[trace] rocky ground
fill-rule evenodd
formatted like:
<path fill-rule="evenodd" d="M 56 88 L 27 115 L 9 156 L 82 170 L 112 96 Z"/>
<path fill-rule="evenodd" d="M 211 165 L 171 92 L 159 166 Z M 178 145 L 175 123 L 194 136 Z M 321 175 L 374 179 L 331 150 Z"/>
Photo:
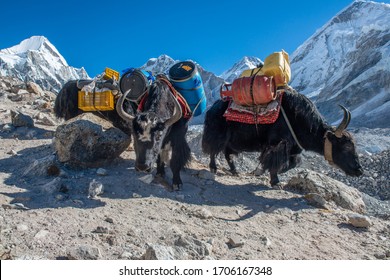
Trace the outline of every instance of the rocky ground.
<path fill-rule="evenodd" d="M 257 176 L 256 154 L 242 154 L 236 159 L 240 177 L 229 176 L 225 161 L 220 159 L 220 168 L 216 176 L 208 172 L 208 159 L 200 151 L 201 126 L 193 126 L 187 136 L 193 153 L 193 160 L 182 174 L 184 189 L 178 192 L 169 192 L 161 185 L 151 182 L 151 178 L 134 170 L 135 153 L 130 147 L 111 163 L 97 168 L 73 168 L 56 160 L 52 143 L 55 130 L 60 123 L 53 117 L 52 108 L 55 94 L 38 89 L 32 84 L 27 85 L 16 80 L 2 79 L 0 83 L 0 214 L 0 259 L 232 259 L 390 259 L 390 204 L 389 167 L 390 129 L 353 129 L 365 174 L 359 178 L 346 177 L 343 173 L 329 166 L 319 155 L 305 152 L 302 166 L 281 175 L 285 189 L 274 189 L 269 187 L 267 174 Z"/>

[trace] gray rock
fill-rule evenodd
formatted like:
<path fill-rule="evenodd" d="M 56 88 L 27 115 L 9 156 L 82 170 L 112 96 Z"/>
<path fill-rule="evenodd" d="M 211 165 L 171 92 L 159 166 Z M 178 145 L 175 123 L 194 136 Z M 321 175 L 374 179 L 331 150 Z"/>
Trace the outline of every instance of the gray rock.
<path fill-rule="evenodd" d="M 105 120 L 92 114 L 86 114 L 81 115 L 66 122 L 58 127 L 55 133 L 55 137 L 53 141 L 54 147 L 61 162 L 65 162 L 76 167 L 97 167 L 109 163 L 120 155 L 130 145 L 130 137 L 119 129 L 112 126 L 112 124 Z"/>
<path fill-rule="evenodd" d="M 348 224 L 349 222 L 352 226 L 360 228 L 369 228 L 372 224 L 371 220 L 367 216 L 356 214 L 350 214 L 352 215 L 348 215 Z"/>
<path fill-rule="evenodd" d="M 40 188 L 42 191 L 50 194 L 55 192 L 59 190 L 61 186 L 62 182 L 62 179 L 58 177 L 48 183 L 40 187 Z"/>
<path fill-rule="evenodd" d="M 150 245 L 143 256 L 142 255 L 141 259 L 146 260 L 187 260 L 188 258 L 188 254 L 182 248 L 178 247 L 172 247 L 160 245 Z"/>
<path fill-rule="evenodd" d="M 18 224 L 16 228 L 18 231 L 24 231 L 28 230 L 28 226 L 24 224 Z"/>
<path fill-rule="evenodd" d="M 272 242 L 271 241 L 268 237 L 264 236 L 263 235 L 260 239 L 260 241 L 263 245 L 267 247 L 271 246 Z"/>
<path fill-rule="evenodd" d="M 215 176 L 215 175 L 208 170 L 203 169 L 199 171 L 198 177 L 202 179 L 210 180 L 214 180 Z"/>
<path fill-rule="evenodd" d="M 34 238 L 38 239 L 42 239 L 46 237 L 50 232 L 46 230 L 41 230 L 39 231 L 35 234 Z"/>
<path fill-rule="evenodd" d="M 236 248 L 241 247 L 245 244 L 238 236 L 234 236 L 229 238 L 227 243 L 230 248 Z"/>
<path fill-rule="evenodd" d="M 106 176 L 108 173 L 106 169 L 102 168 L 98 168 L 96 174 L 100 176 Z"/>
<path fill-rule="evenodd" d="M 365 213 L 365 204 L 363 201 L 361 193 L 356 189 L 348 186 L 325 175 L 312 171 L 307 170 L 303 170 L 295 177 L 291 178 L 285 188 L 291 188 L 299 191 L 305 193 L 316 193 L 327 201 L 333 202 L 338 206 L 347 209 L 351 210 L 358 213 Z"/>
<path fill-rule="evenodd" d="M 192 237 L 188 237 L 180 236 L 174 243 L 176 246 L 183 247 L 193 258 L 198 259 L 202 259 L 206 256 L 210 255 L 212 251 L 212 245 L 206 242 L 201 241 Z"/>
<path fill-rule="evenodd" d="M 193 215 L 199 218 L 204 219 L 209 219 L 213 218 L 213 215 L 208 209 L 204 208 L 200 208 L 202 209 L 198 209 L 192 212 Z"/>
<path fill-rule="evenodd" d="M 34 127 L 34 123 L 33 119 L 29 116 L 17 111 L 11 110 L 11 115 L 12 125 L 15 127 Z"/>
<path fill-rule="evenodd" d="M 305 198 L 309 203 L 310 204 L 316 207 L 321 208 L 327 209 L 330 208 L 325 205 L 327 205 L 327 201 L 320 195 L 316 193 L 309 193 L 305 195 Z"/>
<path fill-rule="evenodd" d="M 101 258 L 102 256 L 99 248 L 88 245 L 81 245 L 76 248 L 75 248 L 68 250 L 67 255 L 68 259 L 81 260 L 96 260 Z"/>
<path fill-rule="evenodd" d="M 88 198 L 95 198 L 99 195 L 103 194 L 104 191 L 104 187 L 102 183 L 94 179 L 90 182 L 88 192 Z"/>
<path fill-rule="evenodd" d="M 44 95 L 44 92 L 41 87 L 37 84 L 33 82 L 27 82 L 26 87 L 27 85 L 27 91 L 31 93 L 33 93 L 37 95 L 42 96 Z"/>
<path fill-rule="evenodd" d="M 42 124 L 48 126 L 56 126 L 57 124 L 57 122 L 50 116 L 44 113 L 39 113 L 37 116 L 37 123 Z"/>
<path fill-rule="evenodd" d="M 34 162 L 29 165 L 23 173 L 23 176 L 40 176 L 55 175 L 59 175 L 60 171 L 59 167 L 57 165 L 56 159 L 55 155 L 50 155 L 43 158 L 35 160 Z"/>

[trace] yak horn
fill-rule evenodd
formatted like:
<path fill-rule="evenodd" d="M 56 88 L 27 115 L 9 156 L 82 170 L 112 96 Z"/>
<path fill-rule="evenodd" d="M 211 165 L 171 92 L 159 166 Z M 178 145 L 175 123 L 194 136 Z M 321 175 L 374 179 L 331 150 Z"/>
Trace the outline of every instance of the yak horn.
<path fill-rule="evenodd" d="M 347 128 L 351 119 L 351 115 L 350 111 L 343 106 L 341 105 L 339 105 L 342 109 L 344 113 L 344 115 L 343 119 L 336 129 L 335 132 L 336 137 L 340 138 L 342 136 L 342 132 Z"/>
<path fill-rule="evenodd" d="M 130 91 L 129 89 L 127 92 L 126 92 L 121 96 L 120 97 L 116 105 L 116 110 L 119 116 L 126 121 L 131 122 L 134 118 L 135 117 L 131 115 L 126 112 L 125 111 L 123 108 L 123 104 L 125 99 Z"/>
<path fill-rule="evenodd" d="M 182 116 L 182 110 L 181 106 L 176 98 L 172 96 L 174 101 L 174 105 L 173 116 L 165 122 L 165 125 L 168 127 L 172 125 L 178 121 Z"/>

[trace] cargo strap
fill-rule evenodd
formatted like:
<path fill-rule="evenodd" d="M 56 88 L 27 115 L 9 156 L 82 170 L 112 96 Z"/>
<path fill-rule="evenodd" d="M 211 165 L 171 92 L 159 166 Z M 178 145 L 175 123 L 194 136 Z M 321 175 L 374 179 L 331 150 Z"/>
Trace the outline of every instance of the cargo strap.
<path fill-rule="evenodd" d="M 325 160 L 327 160 L 330 165 L 334 165 L 332 153 L 332 144 L 328 138 L 327 136 L 330 131 L 327 131 L 324 136 L 324 156 Z"/>
<path fill-rule="evenodd" d="M 257 74 L 258 74 L 261 69 L 262 68 L 259 68 L 256 73 L 253 73 L 255 69 L 252 69 L 251 76 L 250 90 L 250 94 L 252 99 L 252 103 L 255 104 L 255 102 L 253 92 L 253 86 L 254 80 Z"/>
<path fill-rule="evenodd" d="M 304 150 L 304 149 L 301 145 L 292 127 L 284 110 L 281 104 L 281 111 L 283 116 L 290 131 L 295 141 L 300 149 Z"/>
<path fill-rule="evenodd" d="M 174 98 L 176 98 L 182 109 L 182 117 L 188 119 L 192 118 L 192 113 L 190 108 L 184 97 L 177 91 L 167 79 L 160 77 L 157 79 L 163 82 L 169 87 L 170 91 Z M 146 101 L 147 100 L 148 92 L 146 92 L 143 96 L 138 106 L 137 110 L 142 112 Z"/>

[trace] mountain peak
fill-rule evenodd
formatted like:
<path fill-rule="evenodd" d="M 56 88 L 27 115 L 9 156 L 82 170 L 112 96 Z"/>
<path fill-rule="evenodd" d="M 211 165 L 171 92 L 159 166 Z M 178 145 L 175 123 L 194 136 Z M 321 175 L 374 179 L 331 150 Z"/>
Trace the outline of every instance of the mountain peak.
<path fill-rule="evenodd" d="M 242 72 L 247 69 L 252 69 L 257 67 L 262 62 L 259 58 L 250 56 L 244 56 L 241 60 L 234 64 L 230 69 L 224 72 L 219 76 L 228 82 L 232 82 L 235 78 L 239 77 Z"/>
<path fill-rule="evenodd" d="M 149 71 L 157 73 L 164 73 L 165 70 L 169 68 L 174 64 L 177 62 L 169 56 L 165 54 L 161 54 L 160 56 L 156 58 L 152 58 L 147 61 L 141 68 L 147 71 Z"/>
<path fill-rule="evenodd" d="M 0 75 L 5 76 L 15 76 L 22 80 L 31 81 L 36 82 L 44 88 L 49 90 L 58 91 L 65 82 L 72 79 L 88 78 L 88 75 L 83 68 L 79 69 L 68 66 L 66 61 L 53 44 L 51 44 L 47 38 L 43 36 L 33 36 L 22 41 L 17 45 L 6 49 L 0 50 Z"/>
<path fill-rule="evenodd" d="M 51 44 L 46 37 L 42 36 L 33 36 L 20 42 L 19 44 L 9 48 L 1 50 L 1 52 L 11 54 L 19 54 L 24 53 L 30 50 L 41 50 L 44 46 L 46 44 Z"/>

